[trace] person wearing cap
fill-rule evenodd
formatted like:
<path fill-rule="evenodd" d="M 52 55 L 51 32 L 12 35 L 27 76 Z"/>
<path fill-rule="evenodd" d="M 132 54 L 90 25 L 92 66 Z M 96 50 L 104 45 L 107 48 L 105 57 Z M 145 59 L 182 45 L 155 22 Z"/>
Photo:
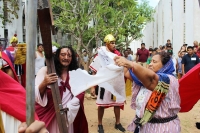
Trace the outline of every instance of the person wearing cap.
<path fill-rule="evenodd" d="M 114 97 L 111 92 L 108 91 L 103 88 L 97 87 L 96 88 L 97 99 L 96 103 L 98 107 L 98 133 L 104 133 L 103 124 L 102 126 L 102 121 L 104 113 L 104 109 L 110 107 L 114 107 L 115 119 L 116 117 L 115 129 L 122 131 L 120 132 L 125 132 L 125 130 L 122 126 L 120 122 L 120 108 L 123 109 L 124 105 L 124 103 L 116 103 Z M 106 46 L 106 50 L 115 54 L 119 56 L 120 56 L 120 52 L 116 50 L 115 43 L 116 45 L 116 40 L 112 34 L 105 35 L 104 42 Z M 100 63 L 100 57 L 97 55 L 94 59 L 92 63 L 90 64 L 90 68 L 93 72 L 93 74 L 96 74 L 98 70 L 102 67 Z M 91 94 L 95 95 L 95 87 L 92 87 L 91 90 Z M 124 89 L 126 88 L 122 88 L 120 89 Z"/>
<path fill-rule="evenodd" d="M 15 36 L 13 36 L 10 40 L 11 46 L 7 47 L 6 50 L 10 51 L 11 54 L 14 60 L 13 64 L 14 62 L 14 65 L 15 71 L 19 79 L 21 78 L 21 74 L 22 75 L 24 70 L 23 69 L 21 64 L 16 64 L 15 61 L 17 57 L 16 58 L 17 53 L 16 55 L 17 51 L 18 38 Z"/>
<path fill-rule="evenodd" d="M 11 54 L 13 59 L 15 60 L 15 54 L 17 49 L 17 45 L 18 41 L 17 37 L 13 36 L 10 40 L 11 46 L 7 47 L 6 50 L 10 51 Z M 14 61 L 13 62 L 14 64 Z"/>
<path fill-rule="evenodd" d="M 136 56 L 136 62 L 140 64 L 145 67 L 146 67 L 147 64 L 146 63 L 149 56 L 149 52 L 145 47 L 145 43 L 142 43 L 141 45 L 141 49 L 138 50 Z"/>
<path fill-rule="evenodd" d="M 43 44 L 38 44 L 37 47 L 37 51 L 35 53 L 35 76 L 36 76 L 38 72 L 41 68 L 45 66 L 45 57 L 43 53 L 44 49 L 43 48 Z"/>

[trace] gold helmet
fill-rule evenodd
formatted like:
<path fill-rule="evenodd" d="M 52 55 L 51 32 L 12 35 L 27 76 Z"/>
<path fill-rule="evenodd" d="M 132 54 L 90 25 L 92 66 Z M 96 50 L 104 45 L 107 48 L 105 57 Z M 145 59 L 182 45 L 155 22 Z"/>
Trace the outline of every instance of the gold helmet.
<path fill-rule="evenodd" d="M 109 34 L 105 36 L 104 41 L 107 45 L 108 44 L 113 41 L 117 41 L 116 40 L 112 34 Z"/>
<path fill-rule="evenodd" d="M 10 43 L 17 42 L 18 44 L 18 40 L 17 37 L 14 36 L 10 39 Z"/>

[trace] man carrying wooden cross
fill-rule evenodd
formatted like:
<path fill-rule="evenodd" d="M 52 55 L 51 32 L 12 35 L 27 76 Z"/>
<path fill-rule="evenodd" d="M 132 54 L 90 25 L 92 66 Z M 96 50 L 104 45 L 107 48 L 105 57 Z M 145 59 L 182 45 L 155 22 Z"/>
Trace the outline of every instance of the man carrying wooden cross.
<path fill-rule="evenodd" d="M 59 133 L 59 130 L 56 118 L 56 114 L 53 101 L 51 89 L 50 89 L 49 85 L 54 83 L 58 81 L 58 84 L 61 97 L 62 101 L 63 108 L 68 108 L 67 114 L 67 118 L 69 123 L 68 128 L 68 133 L 88 133 L 88 125 L 84 112 L 83 99 L 84 101 L 84 92 L 79 95 L 75 97 L 72 94 L 70 89 L 69 80 L 70 76 L 68 72 L 74 70 L 78 68 L 76 57 L 74 50 L 70 47 L 66 46 L 59 48 L 56 52 L 54 63 L 55 65 L 56 73 L 47 74 L 47 67 L 44 67 L 40 69 L 36 77 L 35 82 L 35 91 L 36 109 L 36 113 L 37 113 L 40 120 L 45 122 L 47 128 L 50 133 Z"/>

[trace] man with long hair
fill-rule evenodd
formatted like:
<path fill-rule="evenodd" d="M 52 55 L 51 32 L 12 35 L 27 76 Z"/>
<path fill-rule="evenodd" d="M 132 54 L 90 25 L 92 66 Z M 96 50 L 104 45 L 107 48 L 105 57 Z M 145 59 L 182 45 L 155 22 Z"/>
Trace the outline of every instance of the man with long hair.
<path fill-rule="evenodd" d="M 47 128 L 50 133 L 59 133 L 59 130 L 56 118 L 56 114 L 53 101 L 52 94 L 51 90 L 49 85 L 54 83 L 58 81 L 58 84 L 62 101 L 62 104 L 64 108 L 68 108 L 67 117 L 69 123 L 68 128 L 68 133 L 88 133 L 88 125 L 84 112 L 83 99 L 84 101 L 84 93 L 82 93 L 75 97 L 71 92 L 71 88 L 69 82 L 70 74 L 69 76 L 69 71 L 75 70 L 79 67 L 78 66 L 76 58 L 76 54 L 72 48 L 67 46 L 63 46 L 63 47 L 58 48 L 54 57 L 55 59 L 54 61 L 55 65 L 56 73 L 47 74 L 47 67 L 44 67 L 39 70 L 36 77 L 35 82 L 35 92 L 36 108 L 36 112 L 38 116 L 41 121 L 45 122 Z"/>

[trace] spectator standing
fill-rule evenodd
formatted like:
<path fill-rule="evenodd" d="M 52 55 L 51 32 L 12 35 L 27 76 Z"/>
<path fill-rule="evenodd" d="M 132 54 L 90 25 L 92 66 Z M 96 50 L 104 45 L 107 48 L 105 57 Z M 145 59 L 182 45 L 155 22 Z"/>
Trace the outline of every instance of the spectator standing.
<path fill-rule="evenodd" d="M 45 66 L 45 57 L 43 53 L 44 49 L 43 48 L 43 44 L 38 44 L 37 47 L 37 51 L 35 53 L 35 76 L 36 76 L 38 72 L 41 68 Z"/>
<path fill-rule="evenodd" d="M 136 61 L 136 54 L 133 53 L 133 51 L 131 51 L 132 58 L 133 60 L 131 61 Z"/>
<path fill-rule="evenodd" d="M 195 48 L 198 48 L 198 41 L 194 41 L 193 44 Z"/>
<path fill-rule="evenodd" d="M 88 61 L 89 63 L 89 58 L 87 53 L 86 50 L 84 50 L 82 56 L 81 65 L 82 65 L 84 70 L 88 71 L 89 69 L 88 64 L 89 66 Z"/>
<path fill-rule="evenodd" d="M 158 52 L 154 49 L 149 49 L 150 56 L 148 58 L 146 64 L 147 62 L 147 67 L 148 69 L 150 62 L 151 64 L 152 57 Z"/>
<path fill-rule="evenodd" d="M 185 56 L 183 56 L 181 64 L 182 62 L 182 70 L 183 76 L 185 74 L 196 65 L 199 63 L 199 59 L 197 55 L 195 54 L 194 53 L 194 47 L 193 46 L 189 46 L 187 47 L 187 51 L 188 55 L 187 53 Z"/>
<path fill-rule="evenodd" d="M 129 61 L 133 61 L 133 57 L 131 53 L 131 48 L 127 48 L 129 58 L 132 59 Z"/>
<path fill-rule="evenodd" d="M 185 52 L 183 51 L 179 51 L 178 56 L 177 63 L 178 61 L 177 69 L 177 73 L 178 79 L 181 79 L 183 75 L 182 70 L 182 62 L 181 64 L 182 60 L 182 59 L 185 54 Z"/>
<path fill-rule="evenodd" d="M 125 50 L 124 52 L 124 56 L 127 60 L 132 61 L 131 55 L 130 57 L 128 51 L 129 50 Z"/>
<path fill-rule="evenodd" d="M 172 44 L 171 43 L 167 43 L 166 46 L 166 50 L 169 51 L 167 50 L 172 50 Z"/>
<path fill-rule="evenodd" d="M 173 62 L 174 69 L 175 71 L 173 73 L 175 77 L 177 72 L 177 67 L 178 63 L 177 60 L 173 55 L 173 51 L 171 50 L 167 50 L 167 54 L 168 52 Z"/>
<path fill-rule="evenodd" d="M 142 43 L 141 45 L 141 49 L 138 50 L 136 56 L 136 62 L 140 64 L 145 67 L 146 67 L 146 62 L 149 56 L 149 52 L 145 47 L 145 43 Z"/>
<path fill-rule="evenodd" d="M 167 46 L 169 44 L 171 44 L 171 40 L 169 39 L 168 38 L 166 45 Z"/>

